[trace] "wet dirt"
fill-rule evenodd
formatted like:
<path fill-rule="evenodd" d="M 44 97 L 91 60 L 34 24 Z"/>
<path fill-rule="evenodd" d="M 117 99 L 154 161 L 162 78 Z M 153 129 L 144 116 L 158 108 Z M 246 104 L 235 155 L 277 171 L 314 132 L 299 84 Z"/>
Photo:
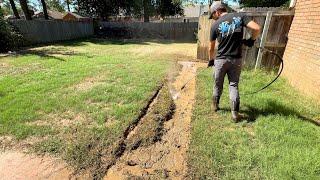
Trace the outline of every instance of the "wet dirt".
<path fill-rule="evenodd" d="M 146 147 L 144 146 L 134 150 L 124 152 L 124 153 L 120 158 L 108 171 L 104 179 L 130 179 L 134 178 L 151 179 L 161 179 L 165 178 L 176 179 L 185 179 L 187 172 L 187 166 L 186 159 L 190 136 L 190 125 L 192 114 L 192 109 L 195 99 L 195 88 L 196 80 L 192 79 L 185 88 L 180 93 L 179 91 L 182 86 L 195 75 L 198 67 L 203 66 L 203 64 L 192 62 L 178 62 L 183 66 L 179 74 L 171 84 L 171 92 L 175 102 L 176 109 L 172 119 L 164 123 L 164 130 L 165 132 L 160 141 Z M 134 129 L 131 133 L 135 133 Z"/>

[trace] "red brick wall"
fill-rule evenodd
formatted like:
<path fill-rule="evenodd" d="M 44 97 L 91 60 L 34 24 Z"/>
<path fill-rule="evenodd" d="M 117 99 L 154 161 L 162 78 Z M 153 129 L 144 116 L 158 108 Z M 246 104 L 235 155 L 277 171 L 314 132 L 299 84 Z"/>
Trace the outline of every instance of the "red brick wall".
<path fill-rule="evenodd" d="M 288 44 L 287 45 L 284 56 L 284 76 L 286 76 L 290 83 L 306 94 L 312 97 L 316 98 L 320 100 L 320 0 L 297 0 L 295 8 L 295 16 L 291 28 L 290 28 Z"/>

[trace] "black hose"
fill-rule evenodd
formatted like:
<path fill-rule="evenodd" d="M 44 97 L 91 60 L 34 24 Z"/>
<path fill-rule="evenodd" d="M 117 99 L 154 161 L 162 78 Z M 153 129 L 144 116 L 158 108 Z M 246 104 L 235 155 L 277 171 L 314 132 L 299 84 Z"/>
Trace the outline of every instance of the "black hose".
<path fill-rule="evenodd" d="M 262 91 L 270 86 L 279 78 L 282 73 L 284 67 L 284 63 L 282 57 L 278 54 L 273 51 L 270 50 L 263 47 L 258 47 L 256 48 L 262 49 L 262 50 L 270 53 L 274 55 L 279 59 L 281 63 L 281 67 L 279 72 L 275 79 L 273 80 L 272 81 L 262 88 L 256 91 L 248 93 L 242 94 L 240 95 L 250 95 L 258 93 Z"/>
<path fill-rule="evenodd" d="M 278 54 L 273 51 L 270 50 L 263 47 L 258 47 L 256 48 L 262 49 L 262 50 L 270 53 L 274 55 L 279 58 L 279 59 L 281 63 L 281 68 L 278 74 L 275 79 L 272 80 L 272 81 L 262 88 L 256 91 L 248 93 L 242 94 L 240 95 L 252 95 L 260 92 L 272 85 L 280 76 L 282 73 L 284 67 L 284 63 L 282 57 Z M 199 73 L 205 70 L 206 69 L 203 69 L 198 72 L 183 85 L 180 89 L 180 91 L 182 91 L 190 81 L 196 77 Z"/>

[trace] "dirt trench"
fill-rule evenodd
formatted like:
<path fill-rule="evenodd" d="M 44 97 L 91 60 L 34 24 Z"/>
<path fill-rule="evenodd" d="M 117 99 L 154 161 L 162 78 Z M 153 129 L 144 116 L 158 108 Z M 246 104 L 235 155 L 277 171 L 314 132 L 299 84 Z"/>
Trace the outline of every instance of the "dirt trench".
<path fill-rule="evenodd" d="M 148 146 L 141 146 L 136 149 L 130 150 L 126 150 L 116 163 L 108 171 L 104 179 L 130 179 L 134 178 L 151 179 L 161 179 L 165 178 L 174 179 L 185 179 L 187 172 L 187 164 L 186 159 L 190 136 L 190 125 L 192 114 L 192 109 L 195 99 L 195 86 L 196 80 L 193 78 L 183 91 L 179 92 L 179 89 L 196 74 L 197 68 L 202 65 L 193 62 L 178 62 L 183 66 L 178 76 L 176 77 L 174 82 L 170 82 L 171 92 L 172 97 L 174 97 L 175 108 L 175 112 L 172 118 L 164 122 L 163 127 L 164 132 L 160 140 Z M 135 129 L 131 131 L 127 138 L 134 136 L 144 119 L 142 119 Z"/>
<path fill-rule="evenodd" d="M 179 89 L 190 79 L 195 75 L 197 69 L 201 64 L 193 62 L 178 62 L 183 67 L 175 78 L 169 78 L 169 87 L 172 97 L 174 97 L 174 104 L 170 94 L 168 88 L 163 86 L 161 90 L 157 92 L 147 107 L 147 111 L 142 118 L 138 117 L 139 120 L 133 129 L 129 127 L 128 133 L 124 138 L 123 144 L 125 144 L 124 151 L 119 154 L 115 154 L 110 162 L 101 161 L 106 167 L 106 171 L 101 171 L 105 179 L 130 179 L 134 178 L 151 179 L 161 179 L 165 178 L 176 179 L 184 179 L 187 173 L 186 157 L 190 136 L 190 124 L 195 95 L 195 79 L 192 79 L 183 91 L 179 92 Z M 39 156 L 18 151 L 6 151 L 0 153 L 0 176 L 5 179 L 86 179 L 89 177 L 75 175 L 73 169 L 64 162 L 62 160 L 48 156 Z M 119 145 L 118 149 L 123 149 Z M 171 104 L 175 105 L 174 109 Z"/>

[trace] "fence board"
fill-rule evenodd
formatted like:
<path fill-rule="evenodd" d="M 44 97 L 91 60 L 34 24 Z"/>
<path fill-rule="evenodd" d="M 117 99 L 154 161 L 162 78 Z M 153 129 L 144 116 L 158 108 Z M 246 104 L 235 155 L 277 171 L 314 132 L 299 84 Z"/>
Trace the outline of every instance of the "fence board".
<path fill-rule="evenodd" d="M 30 21 L 22 20 L 14 20 L 9 22 L 17 27 L 24 37 L 33 44 L 38 43 L 47 43 L 74 39 L 92 36 L 94 33 L 93 26 L 93 22 L 77 22 L 67 21 L 69 22 L 63 21 L 41 20 L 34 20 Z"/>
<path fill-rule="evenodd" d="M 272 11 L 269 11 L 267 14 L 263 29 L 262 35 L 261 35 L 259 47 L 264 47 L 266 42 L 267 37 L 269 30 L 270 25 L 272 18 L 272 13 L 273 15 Z M 261 64 L 263 53 L 262 49 L 259 49 L 259 51 L 257 57 L 255 68 L 256 69 L 261 67 Z"/>

